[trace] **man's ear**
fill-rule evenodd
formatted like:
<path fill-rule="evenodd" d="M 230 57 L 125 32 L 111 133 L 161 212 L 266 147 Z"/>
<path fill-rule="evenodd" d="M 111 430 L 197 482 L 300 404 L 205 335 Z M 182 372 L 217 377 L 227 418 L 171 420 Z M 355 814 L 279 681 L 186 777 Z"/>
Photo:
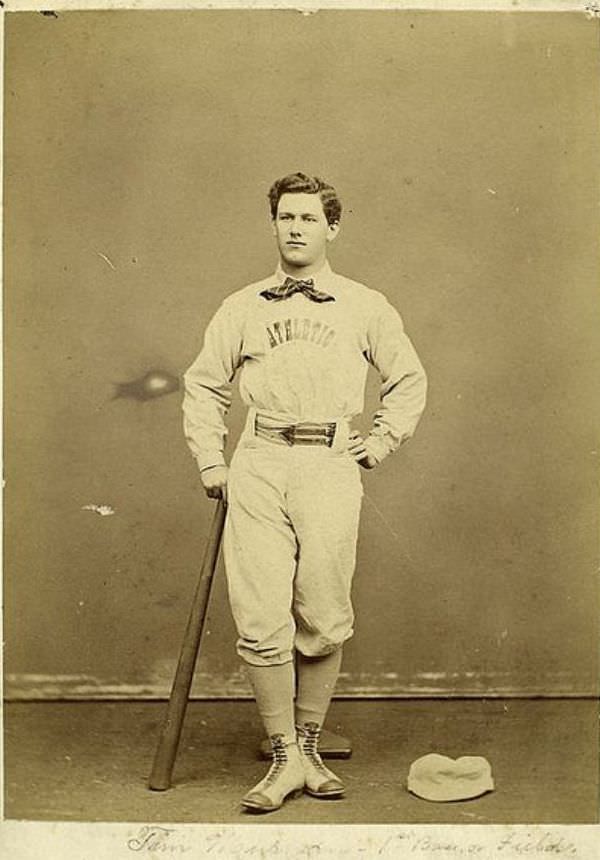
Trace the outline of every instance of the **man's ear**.
<path fill-rule="evenodd" d="M 276 222 L 275 218 L 271 218 L 271 231 L 273 236 L 276 236 L 277 234 L 276 226 Z"/>
<path fill-rule="evenodd" d="M 328 225 L 327 241 L 332 241 L 336 238 L 339 233 L 340 229 L 340 222 L 334 222 Z"/>

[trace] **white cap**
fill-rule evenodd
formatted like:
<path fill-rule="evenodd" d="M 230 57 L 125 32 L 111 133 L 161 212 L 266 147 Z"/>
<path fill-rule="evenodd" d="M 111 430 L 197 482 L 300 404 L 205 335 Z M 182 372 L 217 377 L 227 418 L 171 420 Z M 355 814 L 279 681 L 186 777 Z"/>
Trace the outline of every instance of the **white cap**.
<path fill-rule="evenodd" d="M 494 783 L 489 762 L 482 756 L 465 756 L 455 759 L 435 753 L 430 753 L 414 761 L 410 768 L 407 787 L 410 792 L 424 799 L 436 802 L 464 800 L 474 798 L 494 789 Z"/>

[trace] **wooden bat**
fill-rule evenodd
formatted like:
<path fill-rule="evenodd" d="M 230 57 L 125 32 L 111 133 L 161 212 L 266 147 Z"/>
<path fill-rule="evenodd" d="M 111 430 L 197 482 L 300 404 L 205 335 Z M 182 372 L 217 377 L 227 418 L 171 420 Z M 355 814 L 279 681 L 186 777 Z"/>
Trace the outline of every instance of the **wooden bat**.
<path fill-rule="evenodd" d="M 156 752 L 149 784 L 151 790 L 161 791 L 169 788 L 178 747 L 194 671 L 205 621 L 212 583 L 217 564 L 226 511 L 224 502 L 220 499 L 214 514 L 208 537 L 196 590 L 183 640 L 173 685 Z"/>

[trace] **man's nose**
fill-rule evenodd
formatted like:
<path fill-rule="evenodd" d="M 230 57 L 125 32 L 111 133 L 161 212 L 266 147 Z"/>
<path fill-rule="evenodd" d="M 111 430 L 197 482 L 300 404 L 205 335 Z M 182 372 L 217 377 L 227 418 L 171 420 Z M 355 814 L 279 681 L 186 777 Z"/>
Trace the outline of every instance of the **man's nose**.
<path fill-rule="evenodd" d="M 301 221 L 298 219 L 294 219 L 290 225 L 290 232 L 294 235 L 298 235 L 302 232 L 301 229 Z"/>

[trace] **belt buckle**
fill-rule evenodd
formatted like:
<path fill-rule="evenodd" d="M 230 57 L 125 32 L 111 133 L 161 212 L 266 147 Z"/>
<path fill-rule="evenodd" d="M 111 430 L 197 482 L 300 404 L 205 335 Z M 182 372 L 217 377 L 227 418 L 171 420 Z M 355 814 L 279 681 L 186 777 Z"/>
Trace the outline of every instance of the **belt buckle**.
<path fill-rule="evenodd" d="M 289 446 L 293 446 L 295 442 L 295 434 L 293 426 L 288 426 L 279 431 L 279 434 L 285 441 Z"/>

